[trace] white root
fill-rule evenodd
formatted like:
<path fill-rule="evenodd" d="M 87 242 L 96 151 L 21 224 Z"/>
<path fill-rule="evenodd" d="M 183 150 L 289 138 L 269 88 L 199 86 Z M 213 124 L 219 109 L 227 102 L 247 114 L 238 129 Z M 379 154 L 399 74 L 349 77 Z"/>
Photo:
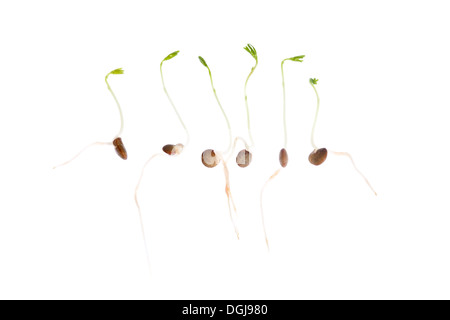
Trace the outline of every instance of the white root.
<path fill-rule="evenodd" d="M 263 193 L 265 189 L 269 182 L 273 179 L 280 173 L 281 169 L 281 168 L 274 172 L 274 174 L 271 175 L 271 176 L 266 182 L 261 190 L 260 197 L 260 202 L 261 214 L 262 222 L 267 249 L 270 251 L 270 249 L 267 234 L 265 224 L 263 209 Z"/>
<path fill-rule="evenodd" d="M 376 197 L 377 195 L 377 194 L 373 187 L 371 185 L 368 180 L 357 167 L 352 157 L 349 153 L 345 152 L 339 152 L 331 151 L 334 155 L 343 156 L 345 156 L 349 158 L 353 165 L 355 170 L 358 172 L 365 181 Z"/>
<path fill-rule="evenodd" d="M 236 223 L 233 217 L 231 207 L 232 205 L 235 215 L 237 215 L 237 211 L 231 192 L 229 175 L 229 171 L 227 166 L 226 161 L 225 162 L 220 154 L 224 169 L 225 181 L 226 182 L 225 191 L 227 196 L 229 212 L 231 221 L 238 239 L 239 241 L 239 231 Z"/>
<path fill-rule="evenodd" d="M 95 145 L 112 145 L 112 143 L 110 142 L 94 142 L 83 148 L 82 150 L 69 160 L 63 163 L 53 167 L 53 169 L 64 166 L 68 164 L 72 161 L 76 159 L 79 156 L 85 151 L 89 148 Z"/>
<path fill-rule="evenodd" d="M 143 217 L 140 206 L 138 200 L 137 194 L 144 174 L 146 168 L 150 161 L 156 157 L 163 154 L 159 153 L 155 154 L 148 159 L 144 165 L 142 171 L 135 189 L 135 200 L 138 210 L 140 222 L 141 229 L 145 248 L 148 267 L 151 274 L 151 268 L 150 257 L 147 243 L 146 238 Z"/>

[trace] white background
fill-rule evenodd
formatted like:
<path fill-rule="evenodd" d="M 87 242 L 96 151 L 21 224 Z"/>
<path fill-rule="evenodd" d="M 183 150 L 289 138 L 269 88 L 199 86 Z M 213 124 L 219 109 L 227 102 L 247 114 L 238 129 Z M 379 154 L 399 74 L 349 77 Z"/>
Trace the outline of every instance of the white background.
<path fill-rule="evenodd" d="M 1 140 L 0 193 L 0 298 L 89 299 L 339 299 L 450 298 L 450 257 L 449 152 L 450 64 L 448 5 L 443 1 L 27 1 L 3 1 L 0 6 L 0 132 Z M 238 210 L 241 239 L 237 241 L 228 214 L 222 166 L 207 170 L 199 161 L 202 150 L 227 148 L 227 129 L 211 89 L 207 71 L 196 58 L 201 54 L 211 68 L 218 94 L 230 119 L 234 135 L 247 136 L 243 86 L 254 61 L 242 48 L 249 42 L 258 50 L 260 64 L 247 85 L 255 145 L 253 165 L 243 170 L 230 161 L 231 186 Z M 158 157 L 149 165 L 139 192 L 151 258 L 151 276 L 148 270 L 133 192 L 144 162 L 166 143 L 184 143 L 185 135 L 161 87 L 159 61 L 177 49 L 181 54 L 164 64 L 165 83 L 191 134 L 191 143 L 179 158 Z M 285 62 L 290 165 L 266 188 L 264 204 L 271 251 L 266 250 L 259 208 L 259 193 L 266 179 L 278 168 L 278 152 L 283 145 L 281 59 L 305 53 L 304 63 Z M 315 143 L 330 150 L 349 151 L 379 194 L 375 197 L 345 158 L 331 156 L 318 168 L 308 163 L 310 132 L 315 110 L 315 95 L 307 79 L 317 77 L 321 104 Z M 125 162 L 108 146 L 91 148 L 68 166 L 52 170 L 53 166 L 68 159 L 92 141 L 111 141 L 119 128 L 118 110 L 105 84 L 104 75 L 121 66 L 126 74 L 110 76 L 110 83 L 124 109 L 125 125 L 122 137 L 130 158 Z"/>

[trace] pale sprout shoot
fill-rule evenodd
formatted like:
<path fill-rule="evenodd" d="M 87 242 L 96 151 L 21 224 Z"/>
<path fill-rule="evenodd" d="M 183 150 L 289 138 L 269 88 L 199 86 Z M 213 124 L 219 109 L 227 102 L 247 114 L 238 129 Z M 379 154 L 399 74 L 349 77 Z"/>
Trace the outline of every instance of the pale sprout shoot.
<path fill-rule="evenodd" d="M 316 87 L 315 87 L 318 83 L 318 79 L 317 79 L 311 77 L 309 81 L 315 92 L 317 100 L 317 104 L 315 116 L 311 134 L 311 144 L 314 149 L 310 154 L 308 159 L 310 163 L 317 166 L 322 164 L 327 158 L 328 153 L 326 148 L 318 148 L 315 143 L 314 138 L 315 129 L 319 111 L 320 103 L 320 99 Z M 340 152 L 330 151 L 335 155 L 344 156 L 348 157 L 352 163 L 355 169 L 360 175 L 364 180 L 375 195 L 377 195 L 376 191 L 373 188 L 366 177 L 363 174 L 357 167 L 352 157 L 349 153 L 345 152 Z"/>
<path fill-rule="evenodd" d="M 108 89 L 111 93 L 117 105 L 119 111 L 121 123 L 120 129 L 117 135 L 116 134 L 116 138 L 120 137 L 123 131 L 124 123 L 123 113 L 122 112 L 121 107 L 115 95 L 108 82 L 108 79 L 109 75 L 114 74 L 123 74 L 124 72 L 125 71 L 121 68 L 119 68 L 112 71 L 105 76 L 105 81 L 107 85 Z"/>
<path fill-rule="evenodd" d="M 250 146 L 245 139 L 241 137 L 237 136 L 234 140 L 233 146 L 231 151 L 227 159 L 227 163 L 236 149 L 236 145 L 239 140 L 244 144 L 245 148 L 238 152 L 236 158 L 236 162 L 239 167 L 244 168 L 250 165 L 252 158 L 252 154 L 250 150 L 254 145 L 253 137 L 251 133 L 250 116 L 248 104 L 247 85 L 251 75 L 252 75 L 258 64 L 258 58 L 256 50 L 250 43 L 244 49 L 256 60 L 255 64 L 252 68 L 245 82 L 244 89 L 245 104 L 246 108 L 248 133 L 251 144 Z"/>
<path fill-rule="evenodd" d="M 120 129 L 118 133 L 114 138 L 112 143 L 110 142 L 96 142 L 92 143 L 85 147 L 73 157 L 67 161 L 59 165 L 53 167 L 53 169 L 66 165 L 74 160 L 90 147 L 98 145 L 113 145 L 115 148 L 115 150 L 119 157 L 125 160 L 127 159 L 127 152 L 120 136 L 123 131 L 124 123 L 123 114 L 119 103 L 115 95 L 108 82 L 108 78 L 110 74 L 122 74 L 125 72 L 121 67 L 110 72 L 106 75 L 105 80 L 108 89 L 111 93 L 117 105 L 119 111 L 121 123 Z"/>
<path fill-rule="evenodd" d="M 236 158 L 236 162 L 238 166 L 244 168 L 251 164 L 252 159 L 252 155 L 249 149 L 254 146 L 254 142 L 251 131 L 250 116 L 248 102 L 247 89 L 247 85 L 251 75 L 252 75 L 256 68 L 258 64 L 258 58 L 256 49 L 250 44 L 243 48 L 255 59 L 255 64 L 252 68 L 245 82 L 244 88 L 245 106 L 246 106 L 247 120 L 248 134 L 251 144 L 249 147 L 245 140 L 241 138 L 245 145 L 245 149 L 241 150 L 238 154 Z M 239 137 L 237 137 L 234 144 L 232 153 L 234 153 L 234 148 Z"/>
<path fill-rule="evenodd" d="M 229 142 L 227 150 L 223 152 L 212 150 L 214 149 L 208 149 L 203 152 L 201 159 L 204 166 L 208 168 L 213 168 L 217 166 L 221 162 L 222 162 L 224 169 L 225 180 L 226 184 L 225 191 L 227 196 L 230 218 L 234 227 L 238 240 L 239 238 L 239 232 L 236 224 L 233 217 L 231 207 L 233 205 L 234 213 L 237 214 L 236 206 L 232 197 L 230 185 L 229 173 L 226 161 L 224 159 L 224 155 L 231 151 L 230 156 L 234 150 L 231 150 L 232 144 L 232 135 L 230 123 L 217 95 L 213 82 L 211 71 L 205 60 L 199 55 L 199 60 L 203 66 L 205 66 L 208 70 L 209 75 L 212 89 L 217 102 L 224 117 L 227 124 L 229 136 Z M 234 145 L 236 145 L 237 140 L 242 138 L 237 137 L 235 140 Z"/>
<path fill-rule="evenodd" d="M 221 104 L 219 99 L 215 88 L 214 85 L 212 76 L 211 71 L 205 60 L 200 56 L 199 55 L 199 59 L 202 64 L 207 68 L 209 75 L 212 89 L 217 102 L 223 115 L 227 125 L 228 129 L 229 139 L 229 143 L 227 149 L 222 153 L 226 154 L 230 151 L 232 143 L 232 135 L 230 123 L 228 118 Z"/>
<path fill-rule="evenodd" d="M 110 74 L 123 74 L 124 72 L 122 68 L 119 68 L 112 71 L 105 76 L 105 81 L 107 85 L 108 89 L 111 93 L 117 105 L 120 116 L 121 124 L 119 131 L 116 136 L 113 142 L 113 144 L 115 147 L 116 152 L 120 158 L 124 159 L 125 161 L 127 158 L 127 152 L 125 148 L 121 138 L 120 137 L 122 134 L 124 126 L 124 120 L 122 110 L 117 98 L 115 95 L 108 82 L 108 78 Z"/>
<path fill-rule="evenodd" d="M 167 56 L 168 57 L 164 58 L 160 64 L 160 71 L 162 83 L 164 91 L 176 114 L 178 118 L 186 133 L 186 141 L 185 145 L 187 146 L 189 143 L 190 137 L 189 132 L 179 113 L 168 92 L 166 88 L 163 76 L 162 68 L 164 61 L 167 61 L 173 58 L 178 55 L 179 51 L 175 51 Z"/>
<path fill-rule="evenodd" d="M 153 158 L 164 154 L 158 153 L 153 155 L 148 159 L 144 165 L 142 170 L 137 184 L 135 190 L 135 199 L 136 205 L 138 209 L 140 221 L 141 229 L 145 246 L 146 253 L 148 264 L 150 270 L 150 262 L 149 253 L 147 245 L 143 220 L 143 217 L 139 203 L 137 194 L 146 168 Z M 164 61 L 170 60 L 178 55 L 179 51 L 175 51 L 164 58 L 160 64 L 160 69 L 161 79 L 164 91 L 178 118 L 186 133 L 186 147 L 189 143 L 190 137 L 189 132 L 178 111 L 167 90 L 165 84 L 163 75 L 162 68 Z M 162 147 L 163 152 L 170 156 L 176 156 L 181 154 L 185 146 L 185 145 L 179 143 L 175 145 L 171 144 L 167 144 Z"/>
<path fill-rule="evenodd" d="M 287 141 L 288 143 L 287 135 L 286 114 L 286 97 L 285 90 L 284 69 L 284 62 L 286 61 L 303 62 L 303 57 L 304 59 L 305 55 L 299 55 L 301 56 L 296 56 L 291 58 L 287 58 L 283 60 L 282 59 L 281 66 L 282 82 L 283 94 L 283 114 L 284 134 L 284 148 L 287 148 Z"/>
<path fill-rule="evenodd" d="M 286 167 L 288 163 L 287 142 L 288 141 L 287 136 L 286 113 L 286 99 L 285 88 L 284 69 L 283 69 L 285 61 L 303 62 L 305 55 L 302 55 L 282 60 L 281 65 L 282 84 L 283 92 L 283 114 L 284 136 L 284 148 L 281 149 L 279 155 L 279 161 L 282 168 Z M 265 183 L 261 190 L 260 197 L 260 204 L 262 224 L 266 243 L 268 250 L 270 249 L 269 244 L 268 238 L 266 230 L 264 218 L 263 203 L 263 194 L 265 189 L 269 182 L 275 178 L 280 172 L 281 168 L 275 171 Z"/>
<path fill-rule="evenodd" d="M 252 75 L 256 68 L 258 64 L 258 58 L 256 49 L 250 44 L 243 48 L 255 59 L 255 64 L 252 68 L 245 82 L 244 89 L 245 100 L 247 115 L 248 135 L 252 146 L 254 145 L 254 141 L 251 132 L 250 118 L 249 111 L 247 93 L 247 85 L 251 75 Z"/>
<path fill-rule="evenodd" d="M 309 81 L 314 90 L 316 94 L 317 100 L 317 104 L 315 116 L 311 133 L 311 143 L 314 149 L 309 156 L 309 159 L 310 163 L 317 166 L 321 164 L 326 160 L 327 156 L 328 153 L 326 148 L 317 148 L 317 147 L 314 141 L 314 136 L 319 110 L 320 103 L 320 99 L 317 91 L 315 87 L 316 84 L 317 86 L 318 79 L 312 78 Z"/>

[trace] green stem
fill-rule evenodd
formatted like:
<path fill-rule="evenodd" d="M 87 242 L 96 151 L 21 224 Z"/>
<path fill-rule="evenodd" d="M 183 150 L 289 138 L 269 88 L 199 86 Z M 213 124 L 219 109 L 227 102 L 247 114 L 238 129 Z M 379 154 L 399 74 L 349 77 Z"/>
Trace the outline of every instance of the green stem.
<path fill-rule="evenodd" d="M 245 100 L 247 116 L 248 132 L 251 144 L 252 147 L 254 144 L 254 143 L 251 132 L 250 119 L 247 95 L 247 84 L 250 77 L 252 75 L 258 64 L 258 62 L 256 59 L 256 63 L 255 65 L 251 70 L 246 80 L 244 88 Z"/>
<path fill-rule="evenodd" d="M 284 148 L 287 148 L 287 134 L 286 115 L 286 103 L 285 90 L 284 73 L 283 66 L 285 61 L 290 59 L 284 59 L 281 63 L 282 82 L 283 92 L 283 115 L 284 133 L 284 138 L 285 136 L 284 143 Z"/>
<path fill-rule="evenodd" d="M 315 150 L 318 149 L 314 142 L 314 134 L 317 120 L 318 116 L 320 103 L 320 99 L 317 91 L 313 83 L 310 83 L 314 90 L 316 94 L 317 100 L 317 105 L 316 109 L 315 118 L 313 124 L 311 135 L 311 143 L 313 147 Z"/>
<path fill-rule="evenodd" d="M 220 102 L 215 89 L 213 83 L 212 75 L 209 67 L 207 66 L 206 66 L 208 70 L 211 82 L 212 89 L 218 104 L 226 121 L 229 133 L 229 144 L 227 150 L 223 153 L 226 154 L 230 151 L 232 143 L 232 135 L 230 123 L 228 118 Z"/>
<path fill-rule="evenodd" d="M 187 137 L 186 146 L 187 146 L 190 140 L 190 136 L 187 128 L 180 115 L 171 98 L 166 88 L 163 76 L 162 67 L 164 60 L 163 60 L 160 65 L 160 69 L 161 77 L 162 82 L 164 91 L 166 93 L 167 97 L 171 104 L 178 118 L 186 133 Z"/>
<path fill-rule="evenodd" d="M 115 95 L 108 82 L 108 78 L 111 73 L 111 72 L 106 75 L 105 80 L 106 83 L 109 91 L 110 91 L 114 99 L 115 100 L 119 110 L 121 122 L 121 126 L 119 132 L 116 136 L 115 138 L 120 137 L 123 131 L 124 123 L 123 114 L 119 103 Z"/>

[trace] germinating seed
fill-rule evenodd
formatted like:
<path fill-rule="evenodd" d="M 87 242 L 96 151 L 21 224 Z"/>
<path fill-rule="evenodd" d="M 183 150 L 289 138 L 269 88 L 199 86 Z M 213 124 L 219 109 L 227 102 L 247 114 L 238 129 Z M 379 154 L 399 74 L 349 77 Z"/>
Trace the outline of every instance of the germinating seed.
<path fill-rule="evenodd" d="M 286 149 L 285 150 L 284 148 L 280 150 L 279 157 L 280 164 L 284 169 L 287 166 L 288 162 L 288 155 Z"/>
<path fill-rule="evenodd" d="M 310 154 L 308 159 L 310 163 L 317 166 L 322 164 L 327 158 L 327 155 L 328 153 L 326 148 L 321 148 L 319 149 L 313 150 Z"/>
<path fill-rule="evenodd" d="M 236 158 L 236 162 L 238 166 L 244 168 L 248 166 L 251 163 L 252 159 L 252 155 L 248 150 L 244 149 L 238 153 L 238 154 Z"/>
<path fill-rule="evenodd" d="M 125 160 L 127 159 L 127 152 L 125 148 L 121 138 L 119 137 L 113 141 L 113 145 L 115 146 L 115 150 L 119 157 Z"/>
<path fill-rule="evenodd" d="M 203 165 L 209 168 L 212 168 L 216 166 L 220 163 L 220 159 L 219 159 L 213 149 L 206 149 L 202 154 L 202 161 Z"/>
<path fill-rule="evenodd" d="M 90 144 L 84 148 L 82 150 L 69 160 L 59 165 L 53 167 L 53 169 L 63 166 L 69 163 L 74 160 L 84 152 L 84 151 L 93 146 L 100 145 L 114 145 L 117 153 L 122 159 L 127 160 L 127 153 L 122 141 L 120 137 L 123 131 L 124 122 L 123 117 L 122 111 L 119 103 L 115 95 L 108 82 L 109 75 L 114 74 L 123 74 L 124 72 L 122 68 L 118 68 L 108 73 L 105 77 L 105 81 L 108 89 L 111 93 L 117 105 L 119 111 L 121 122 L 120 130 L 114 139 L 113 143 L 109 142 L 95 142 Z"/>
<path fill-rule="evenodd" d="M 283 113 L 284 135 L 284 148 L 281 149 L 279 155 L 279 159 L 281 167 L 284 168 L 288 165 L 288 155 L 286 150 L 287 144 L 287 137 L 286 114 L 286 98 L 285 91 L 284 74 L 283 65 L 284 67 L 284 62 L 288 60 L 296 62 L 303 62 L 304 55 L 300 55 L 302 56 L 297 56 L 289 58 L 282 60 L 281 65 L 282 82 L 283 94 Z M 278 175 L 282 168 L 276 170 L 274 174 L 271 175 L 264 185 L 261 190 L 260 197 L 260 202 L 261 216 L 267 249 L 269 249 L 269 243 L 268 239 L 265 225 L 264 221 L 263 200 L 263 194 L 266 187 L 268 183 Z"/>
<path fill-rule="evenodd" d="M 310 78 L 309 81 L 315 92 L 317 100 L 317 104 L 315 117 L 311 133 L 311 144 L 314 148 L 313 152 L 309 156 L 309 162 L 312 164 L 317 166 L 321 164 L 326 160 L 328 152 L 326 148 L 318 149 L 314 141 L 314 135 L 319 109 L 320 103 L 320 99 L 317 90 L 315 86 L 318 82 L 318 79 Z M 361 176 L 365 181 L 375 195 L 377 195 L 376 191 L 373 188 L 367 179 L 362 173 L 356 166 L 351 155 L 346 152 L 341 152 L 329 151 L 336 155 L 342 155 L 348 157 L 352 163 L 355 169 Z"/>

